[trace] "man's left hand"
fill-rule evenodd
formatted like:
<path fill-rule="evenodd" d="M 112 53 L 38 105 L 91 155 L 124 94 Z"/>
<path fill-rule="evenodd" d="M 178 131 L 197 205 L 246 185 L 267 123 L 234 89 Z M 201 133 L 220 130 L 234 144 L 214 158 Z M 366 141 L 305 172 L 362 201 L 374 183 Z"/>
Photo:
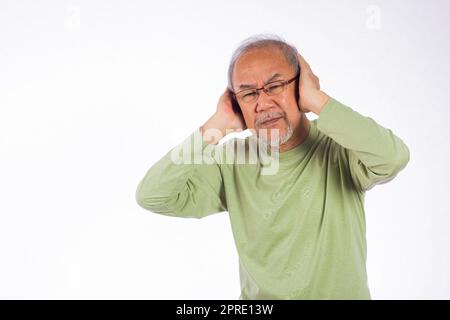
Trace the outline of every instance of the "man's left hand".
<path fill-rule="evenodd" d="M 330 98 L 327 94 L 320 90 L 320 86 L 319 79 L 312 71 L 309 65 L 301 55 L 297 53 L 297 57 L 300 65 L 301 71 L 299 85 L 299 93 L 300 97 L 298 103 L 300 111 L 305 113 L 312 112 L 319 115 L 323 107 Z"/>

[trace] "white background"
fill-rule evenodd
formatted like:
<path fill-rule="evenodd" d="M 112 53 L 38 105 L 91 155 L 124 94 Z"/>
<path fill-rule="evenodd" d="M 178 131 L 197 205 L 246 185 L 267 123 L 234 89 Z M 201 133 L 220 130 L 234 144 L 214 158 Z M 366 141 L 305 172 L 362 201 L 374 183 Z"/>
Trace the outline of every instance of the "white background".
<path fill-rule="evenodd" d="M 232 52 L 243 39 L 258 33 L 276 33 L 298 48 L 320 79 L 322 90 L 362 114 L 371 117 L 404 140 L 411 152 L 410 164 L 392 181 L 374 188 L 366 193 L 369 286 L 373 299 L 450 299 L 450 212 L 449 208 L 450 152 L 449 105 L 450 1 L 278 1 L 0 1 L 0 299 L 59 299 L 153 299 L 174 298 L 237 299 L 239 295 L 238 259 L 227 213 L 223 212 L 200 220 L 175 218 L 154 214 L 139 207 L 135 201 L 135 191 L 138 183 L 150 166 L 207 120 L 215 110 L 218 98 L 226 86 L 226 72 Z"/>

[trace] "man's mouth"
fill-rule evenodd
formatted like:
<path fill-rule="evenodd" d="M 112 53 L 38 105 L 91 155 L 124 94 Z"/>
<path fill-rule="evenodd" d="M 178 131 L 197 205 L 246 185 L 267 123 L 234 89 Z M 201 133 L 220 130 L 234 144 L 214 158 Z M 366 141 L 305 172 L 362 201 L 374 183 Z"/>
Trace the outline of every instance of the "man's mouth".
<path fill-rule="evenodd" d="M 283 117 L 275 117 L 277 118 L 273 118 L 265 121 L 260 124 L 263 126 L 269 126 L 274 124 Z"/>

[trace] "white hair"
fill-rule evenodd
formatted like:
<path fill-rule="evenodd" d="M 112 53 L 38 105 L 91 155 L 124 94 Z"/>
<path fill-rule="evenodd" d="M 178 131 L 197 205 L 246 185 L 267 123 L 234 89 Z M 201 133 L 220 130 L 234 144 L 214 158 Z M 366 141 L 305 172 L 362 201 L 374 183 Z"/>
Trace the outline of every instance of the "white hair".
<path fill-rule="evenodd" d="M 283 39 L 279 35 L 267 34 L 262 34 L 254 35 L 242 41 L 238 48 L 234 52 L 230 61 L 228 69 L 228 88 L 234 92 L 234 90 L 232 82 L 232 78 L 235 64 L 241 55 L 253 49 L 259 48 L 274 47 L 280 50 L 281 52 L 292 67 L 294 71 L 299 70 L 299 65 L 297 57 L 298 50 L 294 46 L 289 44 Z"/>

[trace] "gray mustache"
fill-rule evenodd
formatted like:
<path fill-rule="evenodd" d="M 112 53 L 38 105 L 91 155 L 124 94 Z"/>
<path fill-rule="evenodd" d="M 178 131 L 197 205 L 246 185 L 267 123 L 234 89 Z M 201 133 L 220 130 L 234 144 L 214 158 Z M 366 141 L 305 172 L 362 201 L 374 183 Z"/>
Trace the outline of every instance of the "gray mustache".
<path fill-rule="evenodd" d="M 266 121 L 277 118 L 282 118 L 285 116 L 281 114 L 271 114 L 273 115 L 268 115 L 262 118 L 258 119 L 257 119 L 256 123 L 257 125 L 261 124 Z"/>

